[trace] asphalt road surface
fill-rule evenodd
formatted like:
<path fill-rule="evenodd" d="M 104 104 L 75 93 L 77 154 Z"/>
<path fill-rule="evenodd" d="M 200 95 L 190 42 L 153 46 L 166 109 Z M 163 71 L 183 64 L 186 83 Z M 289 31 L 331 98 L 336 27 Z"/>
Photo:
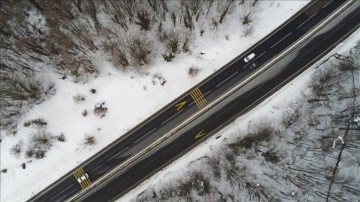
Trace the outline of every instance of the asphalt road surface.
<path fill-rule="evenodd" d="M 280 28 L 241 55 L 230 62 L 213 75 L 206 79 L 200 84 L 187 92 L 171 103 L 166 106 L 156 114 L 139 125 L 80 166 L 29 200 L 32 201 L 64 201 L 83 189 L 118 165 L 125 161 L 184 121 L 237 84 L 253 73 L 260 67 L 306 33 L 318 23 L 344 3 L 344 1 L 332 0 L 334 1 L 315 1 L 310 3 L 307 8 L 298 13 Z M 254 86 L 234 101 L 230 102 L 221 110 L 208 116 L 209 118 L 196 125 L 192 124 L 180 131 L 171 138 L 163 143 L 161 147 L 157 147 L 158 151 L 154 150 L 127 167 L 109 182 L 97 188 L 85 196 L 84 200 L 93 201 L 108 201 L 119 195 L 124 193 L 154 171 L 212 132 L 252 103 L 259 95 L 263 95 L 274 87 L 273 82 L 279 82 L 289 77 L 303 62 L 307 61 L 321 53 L 321 48 L 327 46 L 322 44 L 326 38 L 335 37 L 333 33 L 329 32 L 315 41 L 302 51 L 306 54 L 300 53 L 296 63 L 295 68 L 289 65 L 278 74 L 275 80 L 266 80 L 271 77 L 271 73 L 263 79 L 264 83 Z M 336 32 L 338 37 L 346 33 L 343 27 L 358 23 L 359 17 L 349 21 L 344 21 Z M 89 179 L 79 183 L 76 179 L 85 173 L 89 174 Z M 255 57 L 248 63 L 244 62 L 243 58 L 251 53 L 255 53 Z"/>

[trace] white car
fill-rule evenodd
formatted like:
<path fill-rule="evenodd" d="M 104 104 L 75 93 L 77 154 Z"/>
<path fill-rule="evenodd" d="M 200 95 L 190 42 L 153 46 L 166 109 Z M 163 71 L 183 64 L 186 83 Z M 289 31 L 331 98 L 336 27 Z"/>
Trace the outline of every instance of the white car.
<path fill-rule="evenodd" d="M 250 54 L 244 58 L 244 61 L 247 63 L 248 62 L 255 57 L 255 53 L 252 53 Z"/>
<path fill-rule="evenodd" d="M 78 178 L 77 179 L 77 180 L 80 184 L 84 181 L 89 178 L 89 176 L 86 172 L 85 174 Z"/>

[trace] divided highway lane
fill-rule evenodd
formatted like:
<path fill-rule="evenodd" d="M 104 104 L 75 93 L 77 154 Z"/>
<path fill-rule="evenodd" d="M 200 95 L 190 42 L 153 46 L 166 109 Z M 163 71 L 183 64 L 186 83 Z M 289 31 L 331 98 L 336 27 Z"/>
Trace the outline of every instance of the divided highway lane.
<path fill-rule="evenodd" d="M 201 141 L 205 137 L 215 133 L 232 121 L 238 116 L 244 113 L 270 95 L 306 69 L 318 59 L 329 51 L 341 40 L 355 30 L 359 28 L 360 24 L 360 2 L 357 2 L 354 6 L 347 10 L 346 14 L 340 16 L 326 27 L 322 30 L 328 30 L 320 34 L 313 36 L 309 40 L 293 51 L 262 74 L 244 86 L 222 103 L 207 112 L 200 118 L 182 129 L 177 133 L 157 147 L 123 170 L 116 175 L 113 180 L 90 192 L 79 200 L 84 201 L 112 201 L 127 192 L 141 181 L 161 168 L 165 165 L 193 147 Z M 200 136 L 196 140 L 194 136 Z"/>
<path fill-rule="evenodd" d="M 199 85 L 178 98 L 176 102 L 170 103 L 154 116 L 146 120 L 137 127 L 130 131 L 97 155 L 89 160 L 71 173 L 65 176 L 54 184 L 39 194 L 30 199 L 30 201 L 62 201 L 70 197 L 89 185 L 114 168 L 153 142 L 204 107 L 210 102 L 217 98 L 237 83 L 239 83 L 255 71 L 255 69 L 263 64 L 271 58 L 278 54 L 284 49 L 291 44 L 337 8 L 345 2 L 343 1 L 334 0 L 332 1 L 315 1 L 310 3 L 302 13 L 299 13 L 288 22 L 275 32 L 255 45 L 244 54 L 233 60 L 223 68 L 205 80 Z M 90 177 L 88 182 L 79 184 L 75 177 L 83 174 L 88 173 Z M 257 54 L 248 64 L 244 62 L 243 57 L 251 53 Z M 248 66 L 256 62 L 257 67 L 252 69 Z"/>

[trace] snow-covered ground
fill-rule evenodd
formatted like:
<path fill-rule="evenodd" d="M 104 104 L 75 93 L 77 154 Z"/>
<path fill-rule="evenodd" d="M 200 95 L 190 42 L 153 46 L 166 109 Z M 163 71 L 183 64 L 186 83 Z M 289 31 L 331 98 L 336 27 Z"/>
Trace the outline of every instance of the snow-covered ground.
<path fill-rule="evenodd" d="M 333 188 L 334 193 L 330 195 L 330 201 L 334 199 L 345 201 L 353 201 L 359 194 L 360 169 L 359 142 L 355 131 L 344 140 L 345 131 L 340 131 L 329 136 L 323 128 L 329 127 L 320 120 L 314 133 L 306 121 L 295 124 L 288 128 L 280 126 L 284 119 L 284 115 L 305 114 L 307 108 L 302 106 L 304 95 L 310 93 L 310 86 L 313 75 L 339 62 L 331 55 L 338 54 L 349 56 L 357 44 L 357 69 L 354 74 L 355 89 L 360 87 L 359 73 L 360 55 L 359 39 L 360 33 L 360 28 L 349 37 L 311 67 L 259 105 L 207 140 L 145 181 L 140 185 L 122 197 L 117 201 L 155 201 L 159 199 L 170 201 L 185 201 L 190 198 L 199 200 L 214 201 L 220 197 L 226 201 L 239 201 L 259 201 L 268 197 L 276 196 L 279 192 L 288 198 L 275 198 L 275 200 L 288 201 L 319 201 L 318 196 L 325 193 L 319 191 L 328 190 L 330 181 L 320 179 L 324 173 L 332 173 L 335 166 L 342 142 L 349 145 L 343 152 L 342 161 L 339 165 Z M 250 133 L 253 128 L 252 124 L 269 122 L 277 131 L 277 137 L 273 138 L 272 143 L 263 143 L 257 146 L 256 152 L 264 154 L 265 151 L 269 150 L 280 156 L 280 164 L 267 163 L 263 158 L 240 149 L 243 153 L 238 157 L 231 155 L 227 156 L 229 151 L 228 146 Z M 341 101 L 335 101 L 328 105 L 332 107 L 328 112 L 324 102 L 311 110 L 315 110 L 314 114 L 307 114 L 307 118 L 327 116 L 323 114 L 330 114 L 332 108 L 335 114 L 338 109 L 347 108 L 349 104 L 341 98 Z M 300 188 L 293 183 L 289 168 L 294 168 L 296 164 L 300 165 L 294 172 L 308 182 Z M 303 126 L 307 129 L 304 140 L 294 139 L 292 133 Z M 215 159 L 219 160 L 216 166 L 220 166 L 221 177 L 217 178 L 211 174 Z M 343 92 L 351 88 L 351 82 L 344 82 Z M 204 192 L 205 186 L 212 191 L 212 196 Z M 334 130 L 342 125 L 337 123 L 332 123 Z M 360 125 L 359 118 L 354 116 L 353 121 Z M 249 191 L 238 192 L 237 186 Z M 228 183 L 233 177 L 238 184 Z M 186 184 L 191 188 L 189 192 L 181 192 L 187 189 Z M 321 158 L 316 154 L 321 147 Z M 318 180 L 319 184 L 315 188 L 313 182 Z M 234 166 L 230 165 L 232 161 L 229 159 L 235 159 Z M 250 189 L 254 192 L 253 196 L 249 195 Z M 231 168 L 234 173 L 230 173 L 227 167 Z M 359 95 L 354 103 L 359 103 Z M 293 151 L 281 151 L 285 148 Z M 288 146 L 300 144 L 299 147 Z M 315 168 L 323 169 L 317 172 Z M 240 187 L 242 183 L 247 187 Z M 291 136 L 286 138 L 285 134 Z M 224 179 L 223 175 L 229 177 Z M 351 78 L 341 78 L 347 80 Z M 360 114 L 360 110 L 355 113 Z M 235 151 L 230 149 L 230 153 Z"/>
<path fill-rule="evenodd" d="M 97 64 L 101 69 L 98 77 L 84 84 L 60 79 L 58 75 L 49 70 L 42 73 L 56 85 L 56 94 L 44 102 L 34 107 L 20 119 L 16 136 L 6 135 L 4 131 L 1 131 L 2 140 L 1 145 L 1 168 L 8 171 L 1 173 L 1 187 L 0 196 L 1 201 L 23 201 L 34 195 L 109 144 L 178 96 L 208 76 L 270 32 L 310 1 L 299 1 L 260 1 L 256 8 L 253 19 L 253 33 L 246 37 L 242 35 L 244 31 L 239 19 L 240 10 L 236 10 L 230 14 L 217 30 L 196 39 L 193 43 L 192 54 L 187 55 L 183 54 L 178 56 L 170 63 L 165 62 L 161 59 L 154 61 L 150 67 L 144 72 L 118 71 L 102 58 L 98 58 Z M 24 152 L 11 152 L 16 145 L 22 151 L 27 150 L 34 134 L 44 130 L 52 136 L 64 135 L 64 142 L 51 138 L 44 158 L 40 159 L 27 158 Z M 107 108 L 106 116 L 101 117 L 94 114 L 94 106 L 100 103 Z M 198 67 L 200 71 L 196 77 L 190 77 L 187 72 L 191 66 Z M 85 137 L 95 137 L 94 145 L 84 144 Z M 25 124 L 36 119 L 42 119 L 47 124 Z M 190 154 L 194 159 L 206 150 Z M 233 129 L 227 128 L 221 133 L 232 133 Z M 161 86 L 159 77 L 166 79 L 166 83 Z M 158 177 L 166 174 L 158 174 L 150 180 L 155 182 Z M 260 111 L 267 111 L 271 108 L 269 104 Z M 206 148 L 210 141 L 206 141 L 200 148 Z M 243 120 L 249 120 L 250 114 L 241 118 Z M 82 115 L 86 109 L 86 116 Z M 200 52 L 206 53 L 200 56 Z"/>

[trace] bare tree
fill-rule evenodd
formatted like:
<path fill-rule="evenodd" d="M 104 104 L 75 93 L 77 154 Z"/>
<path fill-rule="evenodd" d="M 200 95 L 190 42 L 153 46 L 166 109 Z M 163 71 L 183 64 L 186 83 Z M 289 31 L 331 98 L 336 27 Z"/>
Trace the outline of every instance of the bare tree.
<path fill-rule="evenodd" d="M 254 6 L 250 3 L 252 2 L 245 2 L 245 3 L 241 5 L 241 12 L 240 19 L 243 25 L 250 25 L 251 21 L 252 22 L 254 10 Z"/>
<path fill-rule="evenodd" d="M 190 31 L 194 30 L 194 27 L 192 19 L 192 15 L 190 11 L 189 6 L 188 7 L 185 3 L 184 5 L 186 5 L 182 8 L 185 10 L 185 16 L 183 18 L 184 22 L 184 26 L 190 30 Z"/>
<path fill-rule="evenodd" d="M 336 66 L 332 65 L 325 67 L 325 69 L 320 70 L 315 73 L 311 80 L 309 84 L 309 86 L 311 90 L 316 97 L 317 99 L 321 99 L 321 100 L 325 99 L 328 100 L 330 96 L 334 94 L 339 93 L 342 91 L 342 87 L 341 83 L 338 82 L 339 79 L 344 76 L 343 72 L 339 71 L 339 70 Z"/>
<path fill-rule="evenodd" d="M 219 12 L 221 13 L 219 21 L 220 25 L 223 21 L 223 20 L 227 14 L 232 12 L 234 8 L 234 1 L 232 0 L 225 0 L 227 1 L 222 1 L 218 2 L 218 3 L 217 7 Z M 220 3 L 221 2 L 223 3 Z"/>
<path fill-rule="evenodd" d="M 105 11 L 110 15 L 110 19 L 114 22 L 118 24 L 123 28 L 126 30 L 128 30 L 128 29 L 125 11 L 123 10 L 122 5 L 123 5 L 121 1 L 115 0 L 106 0 L 108 1 L 104 1 Z"/>
<path fill-rule="evenodd" d="M 131 57 L 135 60 L 137 64 L 141 65 L 148 64 L 150 59 L 149 56 L 152 54 L 153 50 L 153 42 L 148 40 L 145 36 L 141 35 L 131 35 L 130 38 L 125 37 L 124 46 L 127 50 Z"/>
<path fill-rule="evenodd" d="M 82 4 L 83 0 L 70 0 L 75 6 L 77 8 L 79 12 L 83 12 L 82 8 Z"/>
<path fill-rule="evenodd" d="M 77 55 L 80 51 L 86 54 L 85 50 L 80 46 L 77 45 L 71 37 L 59 29 L 52 28 L 50 32 L 49 37 L 49 43 L 47 44 L 49 49 L 53 54 L 60 55 L 69 55 L 67 54 L 73 55 Z"/>
<path fill-rule="evenodd" d="M 160 0 L 147 0 L 147 1 L 149 5 L 153 10 L 155 13 L 161 8 L 162 2 L 161 4 Z"/>
<path fill-rule="evenodd" d="M 206 4 L 207 9 L 206 10 L 206 15 L 209 15 L 207 14 L 211 11 L 210 10 L 214 4 L 215 0 L 207 0 L 205 4 Z"/>
<path fill-rule="evenodd" d="M 45 90 L 41 82 L 35 78 L 34 79 L 34 74 L 27 75 L 20 71 L 16 67 L 12 68 L 2 68 L 5 66 L 1 66 L 0 71 L 0 116 L 2 117 L 0 120 L 0 127 L 3 129 L 13 130 L 17 123 L 18 117 L 23 113 L 24 109 L 32 106 L 41 102 L 45 96 L 53 86 L 48 88 Z"/>
<path fill-rule="evenodd" d="M 18 72 L 11 72 L 7 70 L 1 70 L 0 79 L 1 80 L 0 87 L 1 85 L 0 92 L 1 98 L 5 100 L 6 99 L 16 101 L 24 101 L 35 102 L 40 99 L 41 95 L 42 86 L 41 85 L 38 81 L 25 76 Z"/>
<path fill-rule="evenodd" d="M 204 1 L 196 0 L 182 0 L 181 3 L 182 3 L 184 7 L 189 8 L 193 16 L 195 16 L 195 20 L 198 21 L 198 20 L 203 8 Z"/>
<path fill-rule="evenodd" d="M 73 8 L 74 4 L 70 1 L 66 0 L 46 0 L 48 1 L 43 1 L 44 7 L 44 13 L 47 18 L 52 20 L 53 21 L 60 21 L 60 22 L 64 20 L 66 21 L 70 21 L 76 18 L 76 13 L 74 13 L 74 9 Z"/>
<path fill-rule="evenodd" d="M 116 33 L 111 33 L 104 44 L 104 47 L 105 51 L 110 51 L 111 55 L 111 59 L 110 60 L 116 65 L 121 65 L 122 67 L 126 67 L 130 64 L 126 54 L 125 48 L 123 43 L 121 39 L 124 38 Z M 116 39 L 120 39 L 121 40 L 116 40 Z"/>
<path fill-rule="evenodd" d="M 43 11 L 41 4 L 40 5 L 41 1 L 39 0 L 40 1 L 33 0 L 29 0 L 29 4 L 30 2 L 35 8 L 41 12 Z"/>
<path fill-rule="evenodd" d="M 97 6 L 95 2 L 94 1 L 96 0 L 86 0 L 88 1 L 84 1 L 83 6 L 86 13 L 88 14 L 95 24 L 95 25 L 97 28 L 100 24 L 97 17 L 98 9 L 98 4 Z"/>
<path fill-rule="evenodd" d="M 130 23 L 134 22 L 133 21 L 133 18 L 138 4 L 137 0 L 121 0 L 123 1 L 119 1 L 122 9 L 127 13 Z"/>
<path fill-rule="evenodd" d="M 142 30 L 148 31 L 150 28 L 150 21 L 151 23 L 150 17 L 151 17 L 149 12 L 145 9 L 144 8 L 140 10 L 137 13 L 137 21 L 134 22 L 139 25 L 141 27 L 141 31 Z"/>

